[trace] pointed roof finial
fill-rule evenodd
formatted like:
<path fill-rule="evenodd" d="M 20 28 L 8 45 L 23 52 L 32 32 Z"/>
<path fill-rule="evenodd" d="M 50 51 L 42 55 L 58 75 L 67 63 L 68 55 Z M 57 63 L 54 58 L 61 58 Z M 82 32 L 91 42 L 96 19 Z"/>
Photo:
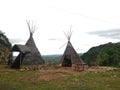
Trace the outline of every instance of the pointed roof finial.
<path fill-rule="evenodd" d="M 37 27 L 33 24 L 33 20 L 31 23 L 30 20 L 28 20 L 30 21 L 26 20 L 30 34 L 30 35 L 34 35 L 32 34 L 36 31 L 34 30 L 37 30 Z"/>
<path fill-rule="evenodd" d="M 67 37 L 68 41 L 70 41 L 72 34 L 72 30 L 71 32 L 72 24 L 70 27 L 70 32 L 69 30 L 66 34 L 64 31 L 65 36 Z"/>

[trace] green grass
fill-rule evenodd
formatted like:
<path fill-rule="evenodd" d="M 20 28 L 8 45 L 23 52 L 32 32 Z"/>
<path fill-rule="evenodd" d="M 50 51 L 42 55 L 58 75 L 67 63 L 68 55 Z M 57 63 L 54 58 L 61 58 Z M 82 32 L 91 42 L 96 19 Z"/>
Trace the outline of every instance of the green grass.
<path fill-rule="evenodd" d="M 37 71 L 24 71 L 14 70 L 8 69 L 3 66 L 0 65 L 0 90 L 120 90 L 120 71 L 115 71 L 97 72 L 98 73 L 94 72 L 81 73 L 81 72 L 78 74 L 72 74 L 68 72 L 54 70 L 54 71 L 45 70 Z"/>

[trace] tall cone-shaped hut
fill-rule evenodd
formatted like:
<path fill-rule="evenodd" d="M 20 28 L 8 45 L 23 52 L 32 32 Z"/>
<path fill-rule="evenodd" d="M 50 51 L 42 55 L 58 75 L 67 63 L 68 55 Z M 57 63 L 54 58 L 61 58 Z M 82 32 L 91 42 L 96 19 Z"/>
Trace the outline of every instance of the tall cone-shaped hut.
<path fill-rule="evenodd" d="M 25 65 L 41 65 L 45 63 L 40 53 L 37 48 L 33 38 L 33 34 L 35 30 L 35 26 L 30 26 L 30 22 L 27 22 L 30 34 L 30 36 L 28 40 L 25 45 L 14 45 L 12 49 L 12 51 L 19 51 L 20 53 L 14 61 L 12 65 L 13 68 L 20 68 L 20 66 Z"/>

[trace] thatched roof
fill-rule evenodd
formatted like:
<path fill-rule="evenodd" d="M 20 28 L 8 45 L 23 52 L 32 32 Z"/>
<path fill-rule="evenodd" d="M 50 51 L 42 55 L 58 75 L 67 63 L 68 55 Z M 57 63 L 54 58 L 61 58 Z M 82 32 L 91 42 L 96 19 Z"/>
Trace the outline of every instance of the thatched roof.
<path fill-rule="evenodd" d="M 62 57 L 59 62 L 59 65 L 62 66 L 69 66 L 70 67 L 75 64 L 81 64 L 79 65 L 84 64 L 85 64 L 81 58 L 79 56 L 73 47 L 70 41 L 70 39 L 72 35 L 72 32 L 70 27 L 70 32 L 66 33 L 68 34 L 65 33 L 66 38 L 67 36 L 68 42 L 66 48 Z"/>
<path fill-rule="evenodd" d="M 32 36 L 32 34 L 30 34 L 30 36 L 28 40 L 25 45 L 30 48 L 31 51 L 35 53 L 39 53 L 39 52 L 35 44 L 34 40 Z"/>
<path fill-rule="evenodd" d="M 20 53 L 17 57 L 12 65 L 13 68 L 20 68 L 21 65 L 40 65 L 45 63 L 43 59 L 42 58 L 42 57 L 37 48 L 33 39 L 32 34 L 30 34 L 30 36 L 28 40 L 25 45 L 14 45 L 12 49 L 12 51 L 19 51 Z"/>
<path fill-rule="evenodd" d="M 29 47 L 28 47 L 24 45 L 18 45 L 16 44 L 12 47 L 12 51 L 17 51 L 25 53 L 26 52 L 30 52 L 30 51 Z"/>
<path fill-rule="evenodd" d="M 44 64 L 45 63 L 42 57 L 35 44 L 34 40 L 32 36 L 32 34 L 30 34 L 30 38 L 28 40 L 25 45 L 30 48 L 30 55 L 26 56 L 25 59 L 27 60 L 24 60 L 25 65 L 26 64 L 39 65 Z"/>
<path fill-rule="evenodd" d="M 68 63 L 69 63 L 70 64 L 71 62 L 71 65 L 70 66 L 74 65 L 75 64 L 85 64 L 81 58 L 79 56 L 73 47 L 70 41 L 68 41 L 66 48 L 62 57 L 59 62 L 59 65 L 64 66 L 68 66 L 67 65 L 69 66 Z M 67 61 L 68 59 L 68 62 Z M 69 61 L 70 59 L 70 62 Z M 65 64 L 66 64 L 66 65 L 65 65 Z"/>

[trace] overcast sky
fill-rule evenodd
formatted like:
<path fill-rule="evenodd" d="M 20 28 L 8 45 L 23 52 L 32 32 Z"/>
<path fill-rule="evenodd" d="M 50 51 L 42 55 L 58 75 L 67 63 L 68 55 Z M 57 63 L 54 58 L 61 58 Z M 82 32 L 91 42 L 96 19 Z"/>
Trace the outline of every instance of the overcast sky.
<path fill-rule="evenodd" d="M 35 24 L 38 29 L 35 32 L 33 37 L 37 47 L 42 55 L 49 54 L 62 54 L 64 51 L 66 45 L 67 39 L 65 36 L 63 31 L 68 32 L 70 29 L 71 24 L 72 26 L 71 30 L 73 31 L 71 39 L 71 42 L 78 53 L 83 53 L 90 49 L 91 47 L 110 42 L 119 42 L 120 38 L 120 1 L 118 0 L 0 0 L 0 28 L 10 40 L 13 45 L 16 44 L 25 44 L 29 37 L 29 31 L 27 25 L 26 20 L 29 20 Z"/>

